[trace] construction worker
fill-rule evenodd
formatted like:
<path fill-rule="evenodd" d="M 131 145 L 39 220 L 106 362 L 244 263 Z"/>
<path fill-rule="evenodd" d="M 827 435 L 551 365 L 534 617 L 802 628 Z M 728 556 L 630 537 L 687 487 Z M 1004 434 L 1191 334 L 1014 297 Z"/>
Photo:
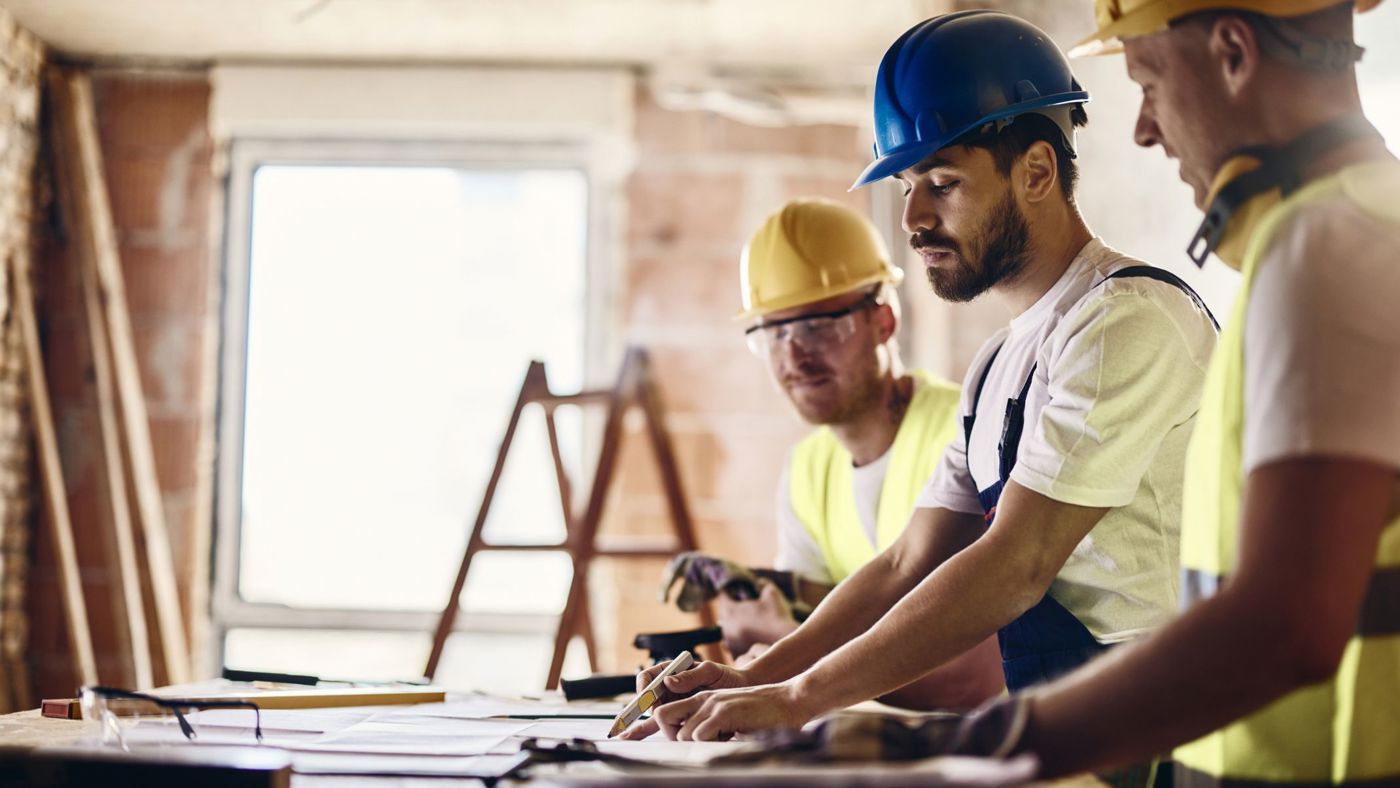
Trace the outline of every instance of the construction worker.
<path fill-rule="evenodd" d="M 740 279 L 747 343 L 803 420 L 818 427 L 794 448 L 782 473 L 777 494 L 778 550 L 773 567 L 786 578 L 763 572 L 749 580 L 759 588 L 758 599 L 735 599 L 733 594 L 714 593 L 727 647 L 744 663 L 798 627 L 793 604 L 815 605 L 835 586 L 895 540 L 907 521 L 916 499 L 957 429 L 958 387 L 923 370 L 905 371 L 896 339 L 901 309 L 896 289 L 902 279 L 875 227 L 859 213 L 827 199 L 798 199 L 769 216 L 742 252 Z M 990 638 L 887 700 L 909 707 L 971 709 L 1004 690 L 996 641 Z M 742 568 L 700 564 L 717 560 L 698 556 L 687 564 L 694 582 L 746 574 Z"/>
<path fill-rule="evenodd" d="M 1174 157 L 1206 217 L 1190 248 L 1198 263 L 1211 251 L 1242 274 L 1242 285 L 1212 364 L 1187 461 L 1182 546 L 1184 613 L 1155 637 L 1064 680 L 986 710 L 968 729 L 969 752 L 1035 752 L 1046 776 L 1134 761 L 1175 746 L 1177 776 L 1189 785 L 1400 785 L 1400 308 L 1400 165 L 1362 114 L 1354 65 L 1363 52 L 1352 41 L 1353 5 L 1326 0 L 1267 2 L 1255 0 L 1098 0 L 1099 27 L 1087 47 L 1124 51 L 1129 75 L 1144 91 L 1134 139 Z"/>
<path fill-rule="evenodd" d="M 834 590 L 799 629 L 742 669 L 706 663 L 665 680 L 673 692 L 695 695 L 661 706 L 632 739 L 660 727 L 671 738 L 700 739 L 802 725 L 817 715 L 889 692 L 997 632 L 1007 686 L 1014 690 L 1041 683 L 1166 623 L 1177 606 L 1179 508 L 1184 456 L 1215 335 L 1212 318 L 1181 280 L 1110 249 L 1087 228 L 1074 203 L 1074 128 L 1087 120 L 1082 106 L 1088 99 L 1048 35 L 1021 19 L 995 11 L 963 11 L 924 21 L 896 40 L 880 64 L 875 97 L 876 159 L 855 185 L 895 176 L 906 188 L 904 223 L 936 294 L 958 302 L 989 292 L 1011 312 L 1011 324 L 987 342 L 970 367 L 962 389 L 963 428 L 950 444 L 899 540 Z"/>

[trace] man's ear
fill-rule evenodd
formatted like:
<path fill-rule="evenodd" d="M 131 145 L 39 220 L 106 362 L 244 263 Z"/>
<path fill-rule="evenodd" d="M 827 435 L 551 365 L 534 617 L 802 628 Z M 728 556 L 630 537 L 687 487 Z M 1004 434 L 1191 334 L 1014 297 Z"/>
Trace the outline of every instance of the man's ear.
<path fill-rule="evenodd" d="M 1260 65 L 1261 53 L 1256 32 L 1252 25 L 1242 17 L 1234 14 L 1224 14 L 1213 23 L 1207 46 L 1211 61 L 1217 65 L 1222 83 L 1228 95 L 1235 99 L 1248 89 Z"/>
<path fill-rule="evenodd" d="M 1017 165 L 1013 170 L 1013 175 L 1025 199 L 1032 204 L 1058 192 L 1058 163 L 1054 148 L 1050 143 L 1043 140 L 1036 140 L 1022 153 Z"/>
<path fill-rule="evenodd" d="M 898 322 L 893 309 L 889 304 L 879 304 L 873 311 L 876 323 L 878 344 L 883 344 L 891 339 L 896 333 L 898 329 Z"/>

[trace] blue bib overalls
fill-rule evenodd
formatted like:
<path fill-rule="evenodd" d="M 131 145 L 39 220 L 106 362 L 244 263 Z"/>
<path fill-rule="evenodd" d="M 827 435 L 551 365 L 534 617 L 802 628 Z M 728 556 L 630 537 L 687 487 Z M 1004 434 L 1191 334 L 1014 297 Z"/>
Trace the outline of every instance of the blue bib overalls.
<path fill-rule="evenodd" d="M 1013 692 L 1050 680 L 1076 668 L 1110 647 L 1097 641 L 1085 626 L 1047 592 L 1039 602 L 999 631 L 998 636 L 1006 685 Z M 1026 401 L 1036 370 L 1034 364 L 1017 398 L 1008 399 L 998 449 L 998 480 L 977 494 L 988 526 L 994 520 L 999 499 L 1014 467 L 1024 426 Z M 1149 266 L 1131 266 L 1110 274 L 1108 278 L 1145 277 L 1173 285 L 1187 294 L 1210 316 L 1209 309 L 1189 285 L 1165 270 Z M 984 366 L 972 400 L 971 412 L 962 418 L 966 444 L 969 448 L 978 406 L 988 374 L 999 353 L 999 347 Z"/>

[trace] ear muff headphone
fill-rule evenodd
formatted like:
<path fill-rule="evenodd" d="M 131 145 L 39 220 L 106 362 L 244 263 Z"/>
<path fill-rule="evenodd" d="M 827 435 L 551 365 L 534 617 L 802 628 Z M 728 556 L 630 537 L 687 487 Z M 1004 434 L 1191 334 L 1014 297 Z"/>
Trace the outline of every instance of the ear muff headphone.
<path fill-rule="evenodd" d="M 1198 266 L 1203 266 L 1207 256 L 1213 252 L 1229 265 L 1238 269 L 1243 261 L 1244 247 L 1258 219 L 1302 184 L 1304 170 L 1322 155 L 1360 138 L 1379 135 L 1361 114 L 1350 114 L 1339 117 L 1313 128 L 1281 147 L 1252 146 L 1235 151 L 1219 170 L 1208 195 L 1205 216 L 1187 248 L 1187 253 Z"/>

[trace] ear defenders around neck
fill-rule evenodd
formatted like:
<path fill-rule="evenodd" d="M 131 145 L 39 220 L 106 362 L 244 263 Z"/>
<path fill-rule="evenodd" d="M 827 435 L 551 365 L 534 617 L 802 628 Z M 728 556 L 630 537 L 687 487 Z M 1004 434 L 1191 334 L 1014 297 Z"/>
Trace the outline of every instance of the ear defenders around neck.
<path fill-rule="evenodd" d="M 1322 155 L 1360 138 L 1379 134 L 1361 114 L 1347 114 L 1313 128 L 1281 147 L 1251 146 L 1237 151 L 1219 168 L 1208 194 L 1205 216 L 1187 248 L 1187 255 L 1200 267 L 1212 252 L 1228 265 L 1238 270 L 1242 265 L 1246 245 L 1260 219 L 1271 209 L 1302 184 L 1304 170 Z"/>

